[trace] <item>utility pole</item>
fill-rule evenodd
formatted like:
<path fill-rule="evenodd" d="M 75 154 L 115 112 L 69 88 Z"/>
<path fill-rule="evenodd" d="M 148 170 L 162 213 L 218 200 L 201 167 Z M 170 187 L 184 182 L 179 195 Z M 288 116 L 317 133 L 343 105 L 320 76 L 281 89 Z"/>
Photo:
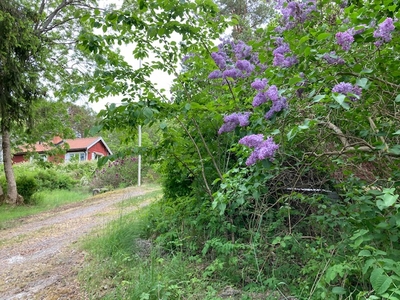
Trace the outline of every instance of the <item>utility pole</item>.
<path fill-rule="evenodd" d="M 138 185 L 140 188 L 141 184 L 141 155 L 139 151 L 138 160 Z M 142 139 L 141 134 L 141 125 L 139 125 L 138 128 L 138 142 L 139 150 L 140 152 L 141 142 L 142 142 L 141 139 Z M 140 58 L 139 60 L 139 69 L 140 69 L 142 64 L 142 60 Z M 141 89 L 140 88 L 139 95 L 139 99 L 142 93 Z"/>

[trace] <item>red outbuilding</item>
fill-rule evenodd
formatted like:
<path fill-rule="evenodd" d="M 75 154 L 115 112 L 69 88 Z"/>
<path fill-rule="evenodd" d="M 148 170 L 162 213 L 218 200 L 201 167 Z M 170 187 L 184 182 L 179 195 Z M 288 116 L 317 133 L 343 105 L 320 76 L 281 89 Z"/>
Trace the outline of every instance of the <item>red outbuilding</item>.
<path fill-rule="evenodd" d="M 14 154 L 13 159 L 13 163 L 17 163 L 29 161 L 32 156 L 31 152 L 38 153 L 42 160 L 47 161 L 59 162 L 75 160 L 82 161 L 95 160 L 103 156 L 107 156 L 112 154 L 110 149 L 101 137 L 92 137 L 86 138 L 66 139 L 64 140 L 59 137 L 55 137 L 50 143 L 43 143 L 41 142 L 37 143 L 31 147 L 20 147 L 21 151 Z"/>

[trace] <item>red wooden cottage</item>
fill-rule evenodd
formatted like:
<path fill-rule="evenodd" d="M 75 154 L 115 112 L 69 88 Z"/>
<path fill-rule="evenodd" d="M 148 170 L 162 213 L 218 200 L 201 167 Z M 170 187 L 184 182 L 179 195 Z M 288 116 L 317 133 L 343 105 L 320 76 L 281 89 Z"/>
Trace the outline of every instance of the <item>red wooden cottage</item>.
<path fill-rule="evenodd" d="M 28 152 L 37 152 L 43 160 L 58 162 L 75 160 L 82 161 L 95 160 L 103 156 L 107 156 L 113 154 L 105 142 L 101 137 L 95 137 L 71 139 L 66 139 L 64 140 L 59 137 L 55 137 L 50 144 L 36 143 L 31 149 L 21 147 L 19 152 L 14 154 L 13 159 L 13 163 L 18 163 L 27 161 L 31 158 Z M 62 147 L 66 149 L 64 154 L 48 154 L 58 147 Z"/>

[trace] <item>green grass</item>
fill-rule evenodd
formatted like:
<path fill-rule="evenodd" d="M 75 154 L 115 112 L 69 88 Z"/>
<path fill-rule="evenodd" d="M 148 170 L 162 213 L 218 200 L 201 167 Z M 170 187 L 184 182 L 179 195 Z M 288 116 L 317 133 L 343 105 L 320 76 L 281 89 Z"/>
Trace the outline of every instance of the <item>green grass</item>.
<path fill-rule="evenodd" d="M 188 257 L 181 252 L 169 253 L 157 246 L 155 242 L 147 237 L 148 227 L 148 216 L 154 208 L 150 205 L 143 208 L 121 216 L 82 242 L 80 246 L 88 253 L 86 264 L 79 274 L 79 278 L 91 299 L 127 299 L 138 300 L 169 299 L 177 300 L 182 299 L 200 300 L 211 299 L 222 299 L 217 296 L 219 290 L 223 287 L 222 283 L 210 283 L 210 278 L 205 278 L 203 272 L 204 265 L 200 257 Z M 154 200 L 161 197 L 161 191 L 154 191 L 143 196 L 135 197 L 122 203 L 123 207 L 134 206 L 143 201 Z"/>
<path fill-rule="evenodd" d="M 144 201 L 149 200 L 160 198 L 161 190 L 161 188 L 157 185 L 146 185 L 147 188 L 155 189 L 153 191 L 149 192 L 144 195 L 136 196 L 121 202 L 117 204 L 117 206 L 123 208 L 137 205 Z"/>
<path fill-rule="evenodd" d="M 10 227 L 18 221 L 18 219 L 24 217 L 36 214 L 45 211 L 50 210 L 65 204 L 81 201 L 87 198 L 91 195 L 89 192 L 80 191 L 58 190 L 54 190 L 50 191 L 43 191 L 39 192 L 35 195 L 39 201 L 34 205 L 12 206 L 6 204 L 0 205 L 0 229 Z"/>

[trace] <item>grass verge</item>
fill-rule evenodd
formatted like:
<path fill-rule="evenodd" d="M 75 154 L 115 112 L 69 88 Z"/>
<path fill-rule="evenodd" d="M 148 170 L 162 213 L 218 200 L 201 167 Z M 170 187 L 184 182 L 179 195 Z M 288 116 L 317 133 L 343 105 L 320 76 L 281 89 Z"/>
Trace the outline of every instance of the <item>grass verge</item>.
<path fill-rule="evenodd" d="M 152 205 L 145 207 L 122 216 L 107 225 L 98 232 L 82 242 L 81 246 L 88 254 L 86 264 L 79 274 L 79 278 L 91 299 L 133 299 L 137 300 L 166 299 L 221 299 L 215 297 L 217 292 L 202 278 L 201 265 L 201 260 L 189 259 L 181 253 L 168 254 L 157 246 L 152 240 L 145 237 L 149 225 L 146 217 L 152 210 Z M 146 201 L 153 201 L 161 197 L 161 191 L 154 191 L 143 196 L 135 197 L 122 203 L 123 208 Z"/>
<path fill-rule="evenodd" d="M 0 229 L 2 229 L 13 226 L 19 218 L 28 216 L 36 214 L 45 211 L 50 210 L 65 204 L 81 201 L 87 198 L 91 195 L 89 192 L 82 191 L 62 190 L 54 190 L 50 191 L 42 191 L 37 193 L 36 197 L 39 199 L 35 205 L 11 206 L 6 204 L 0 205 Z"/>

